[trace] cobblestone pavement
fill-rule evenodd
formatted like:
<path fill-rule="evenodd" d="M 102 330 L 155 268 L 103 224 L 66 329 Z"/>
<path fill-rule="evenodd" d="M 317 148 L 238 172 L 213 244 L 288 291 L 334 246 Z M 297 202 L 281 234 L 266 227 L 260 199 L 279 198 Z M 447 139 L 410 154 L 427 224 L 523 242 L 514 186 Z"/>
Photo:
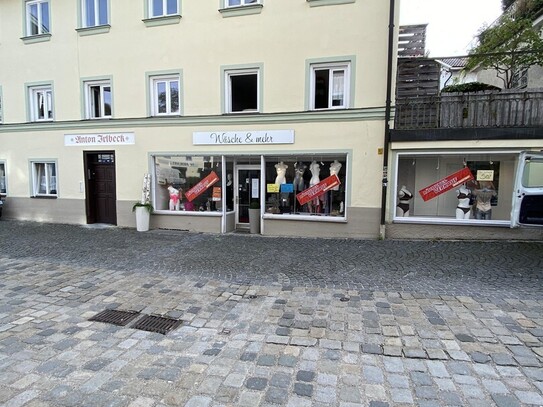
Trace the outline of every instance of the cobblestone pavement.
<path fill-rule="evenodd" d="M 196 407 L 243 406 L 340 406 L 543 406 L 543 243 L 518 242 L 370 241 L 359 240 L 270 238 L 241 235 L 211 235 L 169 231 L 139 232 L 118 228 L 101 229 L 2 220 L 0 224 L 0 406 L 179 406 Z M 164 335 L 134 328 L 144 315 L 159 315 L 182 320 L 181 326 Z M 124 327 L 88 320 L 105 309 L 138 311 L 136 319 Z"/>

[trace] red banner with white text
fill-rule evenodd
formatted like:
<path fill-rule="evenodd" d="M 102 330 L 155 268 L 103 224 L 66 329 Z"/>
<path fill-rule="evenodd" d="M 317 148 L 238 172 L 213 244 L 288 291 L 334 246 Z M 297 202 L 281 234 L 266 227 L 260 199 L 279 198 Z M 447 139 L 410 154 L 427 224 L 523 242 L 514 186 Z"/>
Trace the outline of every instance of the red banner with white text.
<path fill-rule="evenodd" d="M 473 175 L 469 168 L 465 167 L 465 168 L 442 179 L 431 185 L 420 190 L 419 193 L 425 202 L 434 198 L 470 180 L 474 179 Z"/>
<path fill-rule="evenodd" d="M 210 174 L 203 179 L 197 184 L 185 193 L 185 195 L 188 201 L 191 202 L 219 180 L 218 176 L 213 170 Z"/>
<path fill-rule="evenodd" d="M 322 181 L 315 185 L 303 191 L 296 195 L 296 197 L 300 205 L 303 205 L 315 198 L 317 198 L 322 195 L 329 190 L 341 184 L 338 177 L 334 174 L 326 178 Z"/>

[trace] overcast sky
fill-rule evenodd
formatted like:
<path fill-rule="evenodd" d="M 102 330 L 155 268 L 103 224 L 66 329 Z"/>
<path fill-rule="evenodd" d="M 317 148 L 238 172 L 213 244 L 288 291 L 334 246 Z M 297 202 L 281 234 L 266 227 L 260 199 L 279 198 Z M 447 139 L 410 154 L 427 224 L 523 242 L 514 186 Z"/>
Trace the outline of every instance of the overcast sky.
<path fill-rule="evenodd" d="M 426 50 L 430 52 L 430 56 L 437 57 L 467 55 L 468 46 L 485 22 L 489 26 L 501 13 L 501 0 L 400 0 L 400 25 L 417 24 L 428 24 Z"/>

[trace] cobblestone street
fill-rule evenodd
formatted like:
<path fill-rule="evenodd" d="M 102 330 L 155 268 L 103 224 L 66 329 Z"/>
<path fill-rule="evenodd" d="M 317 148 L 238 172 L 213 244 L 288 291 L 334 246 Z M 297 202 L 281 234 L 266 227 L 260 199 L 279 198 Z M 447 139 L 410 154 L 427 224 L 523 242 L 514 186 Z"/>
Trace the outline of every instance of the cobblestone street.
<path fill-rule="evenodd" d="M 121 228 L 98 228 L 1 220 L 0 225 L 0 406 L 185 406 L 189 407 L 252 406 L 372 406 L 543 406 L 543 242 L 374 241 L 347 239 L 276 238 L 236 234 L 218 235 L 159 230 L 143 233 Z M 164 335 L 134 328 L 145 315 L 159 315 L 182 321 L 180 326 Z M 124 326 L 88 320 L 105 309 L 138 312 L 135 320 Z"/>

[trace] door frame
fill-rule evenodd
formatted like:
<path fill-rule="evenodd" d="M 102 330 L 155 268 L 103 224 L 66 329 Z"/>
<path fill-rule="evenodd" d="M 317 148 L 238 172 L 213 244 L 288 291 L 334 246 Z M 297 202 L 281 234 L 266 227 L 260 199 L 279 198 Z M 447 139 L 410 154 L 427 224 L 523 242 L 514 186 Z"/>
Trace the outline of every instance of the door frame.
<path fill-rule="evenodd" d="M 239 173 L 240 170 L 259 170 L 259 201 L 261 201 L 262 171 L 262 166 L 259 164 L 242 164 L 234 166 L 234 201 L 235 223 L 235 229 L 249 229 L 249 223 L 239 223 L 239 216 L 240 212 L 239 209 L 239 188 L 240 184 Z"/>
<path fill-rule="evenodd" d="M 112 154 L 114 158 L 113 165 L 115 178 L 114 182 L 115 194 L 116 197 L 116 154 L 115 150 L 101 150 L 97 151 L 83 151 L 84 164 L 85 192 L 85 200 L 86 218 L 87 224 L 92 224 L 97 223 L 96 216 L 96 209 L 93 204 L 94 196 L 94 191 L 93 191 L 90 183 L 91 179 L 90 172 L 94 164 L 92 157 L 101 154 Z M 117 225 L 117 214 L 115 211 L 115 220 L 114 225 Z"/>

